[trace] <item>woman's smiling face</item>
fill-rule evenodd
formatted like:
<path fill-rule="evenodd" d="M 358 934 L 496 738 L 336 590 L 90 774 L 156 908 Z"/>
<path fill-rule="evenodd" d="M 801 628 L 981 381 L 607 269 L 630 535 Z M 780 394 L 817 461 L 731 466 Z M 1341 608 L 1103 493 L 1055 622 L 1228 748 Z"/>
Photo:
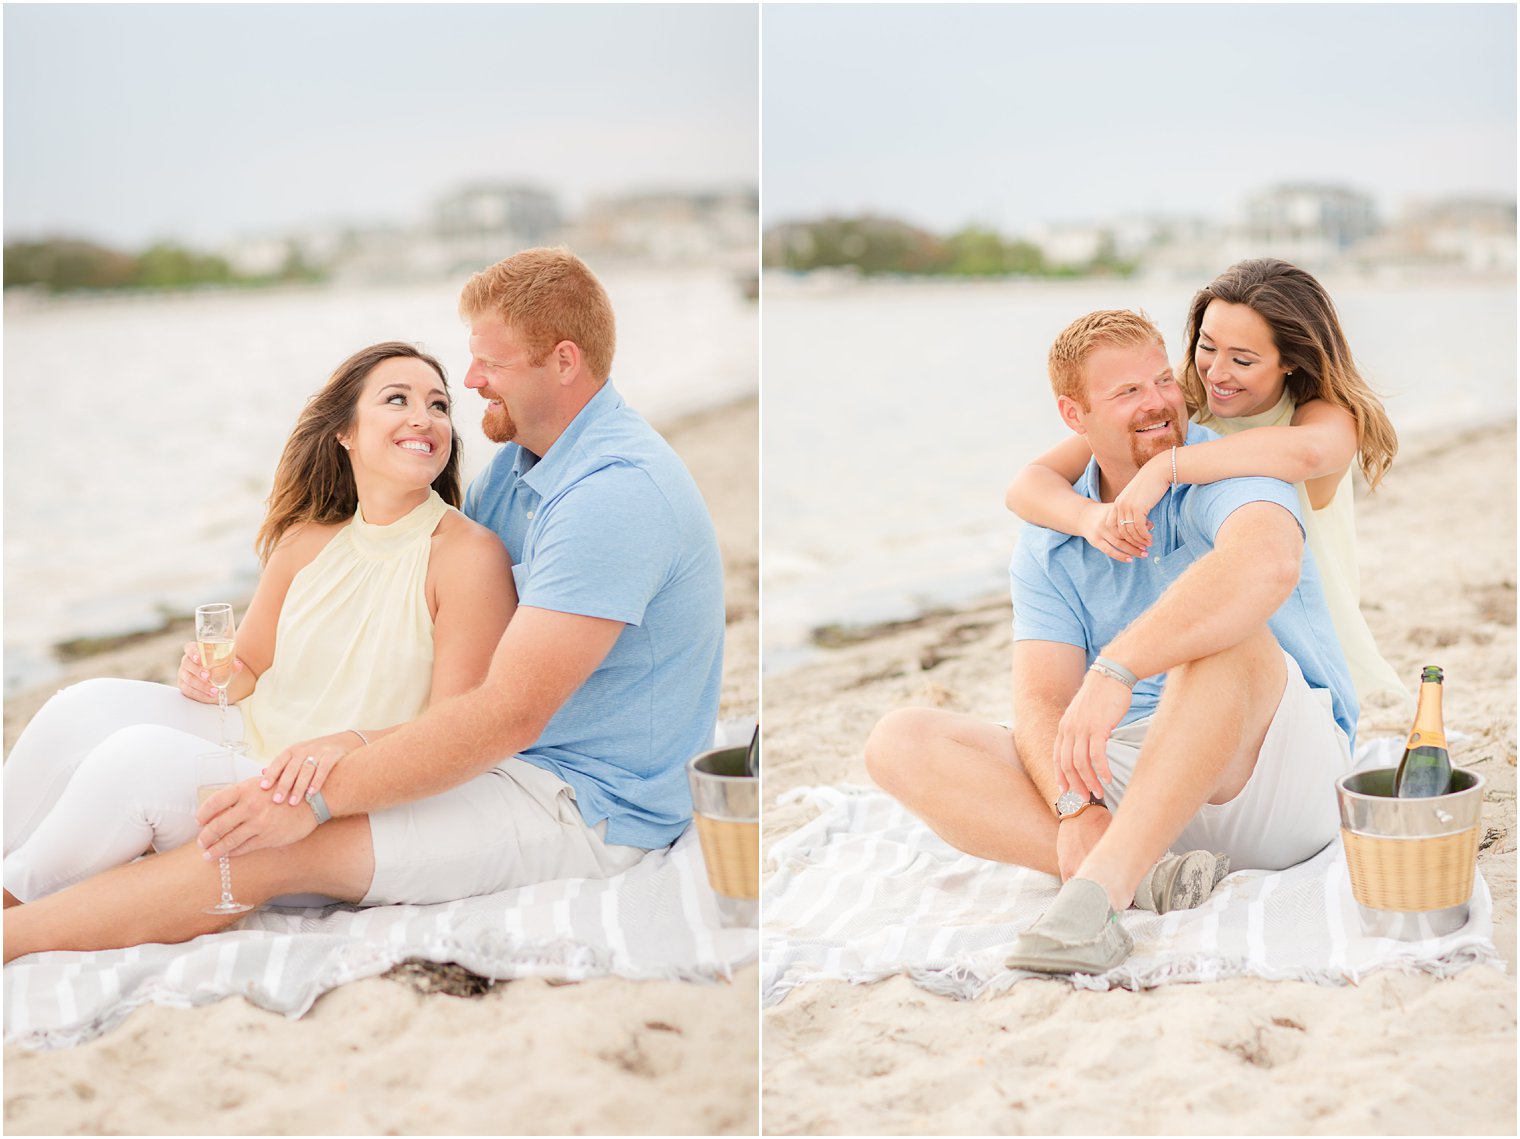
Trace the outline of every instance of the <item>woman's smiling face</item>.
<path fill-rule="evenodd" d="M 1208 305 L 1203 316 L 1194 359 L 1196 369 L 1203 382 L 1209 410 L 1218 418 L 1231 418 L 1270 410 L 1281 398 L 1288 368 L 1281 359 L 1271 329 L 1266 320 L 1248 306 L 1214 299 Z"/>
<path fill-rule="evenodd" d="M 352 429 L 339 438 L 349 449 L 356 477 L 383 478 L 404 487 L 428 487 L 448 462 L 452 441 L 449 398 L 437 373 L 423 361 L 409 358 L 385 359 L 370 372 L 356 406 Z"/>

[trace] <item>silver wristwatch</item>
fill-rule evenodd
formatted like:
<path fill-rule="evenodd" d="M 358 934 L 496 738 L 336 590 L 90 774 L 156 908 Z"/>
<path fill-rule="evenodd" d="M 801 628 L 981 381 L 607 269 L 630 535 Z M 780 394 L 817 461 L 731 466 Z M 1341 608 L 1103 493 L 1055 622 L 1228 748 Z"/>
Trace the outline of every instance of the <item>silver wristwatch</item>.
<path fill-rule="evenodd" d="M 1093 805 L 1104 805 L 1103 800 L 1084 791 L 1075 789 L 1068 789 L 1059 796 L 1054 805 L 1059 822 L 1074 818 Z"/>

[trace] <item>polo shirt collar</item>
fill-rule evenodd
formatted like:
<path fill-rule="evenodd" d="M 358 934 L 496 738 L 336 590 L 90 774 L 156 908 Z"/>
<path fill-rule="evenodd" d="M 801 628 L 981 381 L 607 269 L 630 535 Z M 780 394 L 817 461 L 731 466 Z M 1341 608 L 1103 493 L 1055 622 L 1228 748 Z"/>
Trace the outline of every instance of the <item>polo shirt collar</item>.
<path fill-rule="evenodd" d="M 521 446 L 514 465 L 519 476 L 530 488 L 542 495 L 547 493 L 559 478 L 570 469 L 579 441 L 592 425 L 623 408 L 625 402 L 609 378 L 575 416 L 544 456 L 538 458 Z"/>
<path fill-rule="evenodd" d="M 1099 467 L 1096 458 L 1092 458 L 1074 487 L 1078 493 L 1094 501 L 1099 501 L 1100 475 Z"/>

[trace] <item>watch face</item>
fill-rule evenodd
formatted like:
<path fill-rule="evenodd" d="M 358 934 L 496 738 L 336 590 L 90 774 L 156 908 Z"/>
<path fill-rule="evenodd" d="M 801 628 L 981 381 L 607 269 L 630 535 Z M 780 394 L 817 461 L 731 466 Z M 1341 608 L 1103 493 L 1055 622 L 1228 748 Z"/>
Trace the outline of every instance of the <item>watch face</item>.
<path fill-rule="evenodd" d="M 1089 796 L 1077 790 L 1069 789 L 1060 795 L 1055 804 L 1057 814 L 1063 816 L 1073 813 L 1089 802 Z"/>

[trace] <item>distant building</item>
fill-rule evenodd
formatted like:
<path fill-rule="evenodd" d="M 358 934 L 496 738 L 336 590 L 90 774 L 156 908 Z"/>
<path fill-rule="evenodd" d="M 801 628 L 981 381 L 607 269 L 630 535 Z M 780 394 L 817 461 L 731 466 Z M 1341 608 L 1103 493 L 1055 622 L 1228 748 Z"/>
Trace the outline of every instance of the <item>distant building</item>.
<path fill-rule="evenodd" d="M 220 251 L 234 273 L 246 277 L 272 276 L 280 272 L 290 259 L 291 245 L 290 239 L 267 237 L 240 238 L 224 244 Z"/>
<path fill-rule="evenodd" d="M 1472 271 L 1514 271 L 1516 267 L 1516 203 L 1512 201 L 1478 198 L 1462 198 L 1435 202 L 1411 212 L 1402 225 L 1414 246 L 1441 260 L 1458 264 Z"/>
<path fill-rule="evenodd" d="M 721 259 L 735 252 L 747 253 L 751 262 L 757 239 L 758 197 L 752 190 L 735 189 L 705 192 L 657 191 L 593 200 L 565 236 L 573 248 L 586 252 L 608 253 L 665 262 L 682 262 Z"/>
<path fill-rule="evenodd" d="M 427 248 L 425 260 L 444 273 L 480 269 L 522 249 L 547 243 L 564 222 L 555 196 L 528 184 L 475 184 L 463 187 L 434 202 L 422 239 Z"/>
<path fill-rule="evenodd" d="M 1113 229 L 1110 225 L 1081 222 L 1077 223 L 1054 223 L 1042 226 L 1033 231 L 1029 240 L 1039 248 L 1047 266 L 1065 268 L 1082 268 L 1088 266 L 1113 244 Z"/>
<path fill-rule="evenodd" d="M 1298 184 L 1273 187 L 1249 196 L 1244 205 L 1241 236 L 1249 247 L 1309 267 L 1322 267 L 1332 263 L 1355 246 L 1376 234 L 1379 228 L 1371 196 L 1342 186 Z"/>

